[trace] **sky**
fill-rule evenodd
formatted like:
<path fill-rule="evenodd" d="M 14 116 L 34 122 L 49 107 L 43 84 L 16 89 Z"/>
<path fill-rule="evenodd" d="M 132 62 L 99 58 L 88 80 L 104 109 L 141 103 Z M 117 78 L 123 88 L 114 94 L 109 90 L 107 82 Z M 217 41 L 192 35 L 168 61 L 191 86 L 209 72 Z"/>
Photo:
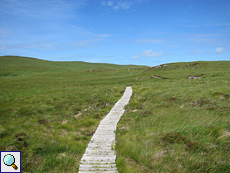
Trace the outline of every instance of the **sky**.
<path fill-rule="evenodd" d="M 128 64 L 154 66 L 167 63 L 176 62 L 205 61 L 230 60 L 230 0 L 0 0 L 0 56 L 9 55 L 32 57 L 45 60 L 54 61 L 82 61 L 96 63 L 109 63 L 125 65 Z"/>

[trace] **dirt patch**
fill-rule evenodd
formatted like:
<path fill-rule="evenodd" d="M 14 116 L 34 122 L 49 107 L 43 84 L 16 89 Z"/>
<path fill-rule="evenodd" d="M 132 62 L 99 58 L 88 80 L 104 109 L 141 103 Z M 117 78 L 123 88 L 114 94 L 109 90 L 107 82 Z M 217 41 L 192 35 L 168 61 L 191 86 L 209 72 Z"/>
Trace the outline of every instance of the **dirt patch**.
<path fill-rule="evenodd" d="M 151 78 L 155 78 L 164 79 L 169 79 L 165 77 L 157 76 L 153 75 L 152 77 L 151 75 Z"/>
<path fill-rule="evenodd" d="M 39 124 L 44 125 L 48 123 L 48 120 L 44 119 L 39 119 L 38 122 Z"/>

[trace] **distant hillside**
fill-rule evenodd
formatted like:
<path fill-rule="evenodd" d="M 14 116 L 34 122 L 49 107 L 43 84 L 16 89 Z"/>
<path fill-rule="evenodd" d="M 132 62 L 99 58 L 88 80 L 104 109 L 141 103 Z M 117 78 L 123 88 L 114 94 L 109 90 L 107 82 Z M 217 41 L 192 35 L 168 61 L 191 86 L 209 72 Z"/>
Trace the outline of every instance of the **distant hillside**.
<path fill-rule="evenodd" d="M 69 73 L 73 72 L 88 71 L 94 72 L 109 70 L 125 69 L 140 68 L 146 67 L 146 66 L 124 65 L 120 65 L 101 63 L 90 63 L 77 61 L 69 62 L 55 62 L 51 61 L 41 60 L 35 58 L 31 58 L 14 56 L 0 56 L 0 78 L 3 77 L 16 77 L 23 76 L 28 77 L 37 74 L 41 74 L 41 73 L 45 74 L 58 73 L 65 73 L 69 72 Z"/>
<path fill-rule="evenodd" d="M 62 68 L 67 68 L 73 70 L 87 70 L 101 68 L 116 69 L 129 68 L 144 67 L 146 66 L 127 65 L 119 65 L 103 63 L 90 63 L 79 61 L 58 61 L 60 62 L 54 61 L 50 61 L 42 60 L 34 58 L 23 57 L 15 56 L 0 56 L 0 67 L 15 66 L 32 66 L 32 67 L 36 66 L 43 67 Z"/>

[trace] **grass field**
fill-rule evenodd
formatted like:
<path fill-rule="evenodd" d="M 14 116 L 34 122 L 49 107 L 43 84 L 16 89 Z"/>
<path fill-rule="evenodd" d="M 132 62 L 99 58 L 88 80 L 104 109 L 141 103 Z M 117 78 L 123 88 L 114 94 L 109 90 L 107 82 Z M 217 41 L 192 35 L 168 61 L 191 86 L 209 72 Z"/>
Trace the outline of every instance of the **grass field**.
<path fill-rule="evenodd" d="M 0 57 L 0 134 L 0 150 L 18 150 L 22 151 L 22 168 L 23 172 L 77 172 L 80 159 L 83 155 L 89 141 L 100 121 L 106 115 L 116 102 L 122 95 L 126 86 L 136 82 L 132 76 L 130 69 L 135 74 L 140 73 L 142 69 L 133 69 L 142 67 L 136 66 L 121 66 L 109 64 L 94 64 L 82 62 L 50 62 L 30 58 L 16 57 L 8 56 L 10 57 Z"/>
<path fill-rule="evenodd" d="M 126 107 L 126 111 L 118 125 L 116 136 L 117 165 L 119 172 L 169 172 L 173 173 L 180 172 L 229 172 L 230 168 L 229 156 L 230 152 L 230 89 L 229 85 L 230 71 L 230 61 L 204 62 L 173 63 L 156 67 L 132 66 L 122 66 L 111 64 L 97 64 L 81 62 L 52 62 L 29 58 L 9 56 L 0 57 L 0 150 L 22 151 L 22 172 L 77 172 L 80 160 L 90 139 L 97 127 L 101 119 L 103 119 L 116 102 L 122 95 L 126 86 L 132 86 L 133 92 L 130 102 Z M 191 76 L 200 77 L 199 79 L 187 79 Z"/>
<path fill-rule="evenodd" d="M 181 63 L 169 64 L 160 68 L 147 68 L 143 74 L 143 78 L 149 79 L 149 76 L 161 76 L 168 79 L 153 78 L 147 82 L 133 86 L 134 94 L 130 102 L 126 107 L 126 112 L 122 117 L 118 127 L 116 139 L 117 144 L 116 148 L 117 152 L 117 163 L 119 172 L 130 173 L 147 172 L 168 172 L 173 173 L 182 172 L 211 173 L 229 172 L 230 168 L 230 72 L 230 62 L 194 62 L 190 63 Z M 188 79 L 189 76 L 202 77 L 195 79 Z"/>

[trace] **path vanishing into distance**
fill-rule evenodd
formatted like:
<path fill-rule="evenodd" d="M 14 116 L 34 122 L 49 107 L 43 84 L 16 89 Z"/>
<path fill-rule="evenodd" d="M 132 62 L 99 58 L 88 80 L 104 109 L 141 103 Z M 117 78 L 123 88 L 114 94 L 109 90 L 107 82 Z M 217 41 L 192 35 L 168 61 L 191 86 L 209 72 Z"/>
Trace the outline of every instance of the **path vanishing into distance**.
<path fill-rule="evenodd" d="M 132 88 L 130 87 L 126 87 L 126 89 L 123 95 L 120 100 L 116 102 L 116 103 L 107 115 L 100 123 L 97 129 L 91 139 L 91 140 L 88 145 L 82 158 L 81 159 L 81 163 L 79 169 L 79 173 L 89 173 L 96 172 L 94 173 L 100 172 L 107 173 L 105 172 L 112 173 L 118 173 L 116 166 L 115 159 L 116 161 L 115 144 L 115 133 L 117 125 L 121 117 L 125 111 L 124 108 L 129 102 L 130 98 L 132 94 Z"/>

